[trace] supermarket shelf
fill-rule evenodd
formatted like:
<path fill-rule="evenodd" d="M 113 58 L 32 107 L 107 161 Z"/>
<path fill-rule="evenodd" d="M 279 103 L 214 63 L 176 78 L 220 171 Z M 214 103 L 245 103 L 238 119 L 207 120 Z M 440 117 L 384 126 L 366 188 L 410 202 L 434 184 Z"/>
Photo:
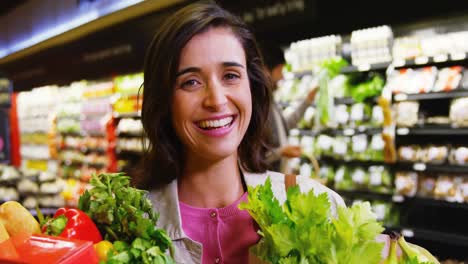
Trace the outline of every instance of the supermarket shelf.
<path fill-rule="evenodd" d="M 141 116 L 141 111 L 136 111 L 138 112 L 122 113 L 113 113 L 113 117 L 116 118 L 140 118 Z"/>
<path fill-rule="evenodd" d="M 459 53 L 461 54 L 440 55 L 432 57 L 433 56 L 422 56 L 414 59 L 400 60 L 394 60 L 392 65 L 396 68 L 410 68 L 414 67 L 435 66 L 447 66 L 467 62 L 468 58 L 468 53 Z"/>
<path fill-rule="evenodd" d="M 142 156 L 143 154 L 143 152 L 142 151 L 138 151 L 124 150 L 117 150 L 117 154 L 122 155 L 135 155 Z"/>
<path fill-rule="evenodd" d="M 295 79 L 296 78 L 301 78 L 308 75 L 312 75 L 314 74 L 312 70 L 308 70 L 304 71 L 298 72 L 293 73 Z"/>
<path fill-rule="evenodd" d="M 91 167 L 100 168 L 107 167 L 108 165 L 109 164 L 97 163 L 91 163 L 76 161 L 61 161 L 61 164 L 63 164 L 67 166 L 74 166 L 78 167 L 83 166 L 87 166 Z"/>
<path fill-rule="evenodd" d="M 22 154 L 24 155 L 21 155 L 21 159 L 24 160 L 29 160 L 44 161 L 49 161 L 50 159 L 50 157 L 33 157 L 26 155 Z"/>
<path fill-rule="evenodd" d="M 457 173 L 462 174 L 468 176 L 468 166 L 463 165 L 443 164 L 434 164 L 418 162 L 413 163 L 409 162 L 399 162 L 396 164 L 396 168 L 400 170 L 413 171 L 425 171 L 429 172 L 452 173 Z"/>
<path fill-rule="evenodd" d="M 335 105 L 343 104 L 347 105 L 351 105 L 357 103 L 352 97 L 342 97 L 340 98 L 334 98 L 334 101 Z M 363 103 L 377 103 L 380 96 L 373 96 L 375 97 L 370 97 L 365 99 Z"/>
<path fill-rule="evenodd" d="M 445 99 L 464 97 L 468 96 L 468 90 L 462 89 L 458 89 L 448 92 L 434 92 L 428 93 L 412 94 L 408 94 L 402 93 L 394 95 L 394 100 L 397 101 L 407 101 L 424 100 Z"/>
<path fill-rule="evenodd" d="M 345 197 L 362 199 L 367 200 L 377 200 L 388 201 L 407 206 L 414 205 L 428 207 L 435 207 L 454 208 L 459 209 L 468 210 L 468 203 L 451 202 L 443 200 L 438 200 L 434 198 L 418 197 L 405 197 L 400 195 L 392 194 L 376 193 L 376 192 L 361 190 L 335 190 L 336 192 Z"/>
<path fill-rule="evenodd" d="M 320 156 L 322 157 L 317 157 L 318 159 L 319 160 L 323 162 L 328 164 L 341 165 L 360 166 L 364 166 L 381 165 L 392 165 L 383 161 L 379 161 L 367 160 L 368 161 L 362 160 L 348 160 L 338 159 L 333 157 L 327 156 Z"/>
<path fill-rule="evenodd" d="M 376 71 L 380 71 L 385 70 L 392 64 L 389 62 L 383 62 L 381 63 L 369 64 L 357 65 L 359 66 L 354 65 L 348 66 L 342 69 L 340 73 L 347 74 L 359 72 Z"/>
<path fill-rule="evenodd" d="M 425 127 L 420 127 L 404 128 L 406 127 L 398 128 L 396 130 L 396 134 L 400 136 L 413 135 L 468 135 L 468 128 L 464 128 L 445 126 L 423 126 Z"/>
<path fill-rule="evenodd" d="M 103 133 L 97 133 L 79 132 L 60 132 L 58 133 L 62 136 L 79 137 L 105 137 L 107 136 Z"/>
<path fill-rule="evenodd" d="M 40 210 L 44 216 L 54 215 L 55 213 L 58 209 L 59 208 L 54 208 L 50 207 L 48 208 L 40 208 Z M 37 214 L 36 209 L 29 209 L 29 211 L 33 216 L 37 217 Z"/>
<path fill-rule="evenodd" d="M 418 228 L 402 227 L 384 227 L 386 228 L 385 232 L 390 232 L 394 231 L 398 232 L 402 234 L 406 237 L 427 240 L 447 244 L 460 246 L 468 248 L 468 237 L 466 236 L 437 231 Z"/>
<path fill-rule="evenodd" d="M 78 147 L 65 146 L 58 149 L 59 151 L 66 150 L 78 151 L 84 153 L 94 152 L 101 153 L 106 153 L 107 150 L 103 148 L 96 148 Z"/>
<path fill-rule="evenodd" d="M 391 194 L 377 193 L 368 191 L 354 190 L 353 191 L 349 190 L 335 190 L 336 192 L 342 196 L 350 198 L 356 198 L 366 200 L 376 200 L 389 201 L 393 201 L 393 195 Z"/>
<path fill-rule="evenodd" d="M 356 129 L 351 128 L 343 129 L 325 129 L 317 131 L 316 130 L 300 129 L 299 130 L 300 135 L 307 136 L 316 136 L 322 134 L 334 136 L 352 136 L 358 134 L 365 134 L 370 135 L 381 134 L 383 130 L 382 128 L 373 128 L 363 127 L 359 127 Z"/>
<path fill-rule="evenodd" d="M 143 131 L 138 133 L 132 132 L 118 132 L 117 135 L 119 137 L 143 137 L 144 135 Z"/>

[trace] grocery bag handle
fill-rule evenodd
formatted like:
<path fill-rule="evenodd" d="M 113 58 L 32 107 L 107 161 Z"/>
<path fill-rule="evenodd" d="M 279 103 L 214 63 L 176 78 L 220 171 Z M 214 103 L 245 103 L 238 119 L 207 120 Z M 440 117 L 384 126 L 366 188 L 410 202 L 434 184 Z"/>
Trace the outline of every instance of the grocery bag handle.
<path fill-rule="evenodd" d="M 293 174 L 286 174 L 285 177 L 285 189 L 287 193 L 288 189 L 297 185 L 297 175 Z"/>

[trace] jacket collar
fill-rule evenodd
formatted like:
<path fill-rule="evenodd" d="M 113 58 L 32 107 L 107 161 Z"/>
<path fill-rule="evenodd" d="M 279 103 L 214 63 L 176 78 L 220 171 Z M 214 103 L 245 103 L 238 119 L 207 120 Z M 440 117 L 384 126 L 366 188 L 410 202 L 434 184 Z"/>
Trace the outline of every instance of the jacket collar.
<path fill-rule="evenodd" d="M 169 237 L 173 240 L 188 238 L 182 229 L 181 216 L 179 205 L 177 178 L 170 183 L 162 188 L 151 190 L 149 196 L 154 208 L 158 213 L 159 217 L 157 225 L 166 231 Z M 267 176 L 267 172 L 261 173 L 250 173 L 241 168 L 242 174 L 247 185 L 248 186 L 255 186 L 264 182 Z"/>

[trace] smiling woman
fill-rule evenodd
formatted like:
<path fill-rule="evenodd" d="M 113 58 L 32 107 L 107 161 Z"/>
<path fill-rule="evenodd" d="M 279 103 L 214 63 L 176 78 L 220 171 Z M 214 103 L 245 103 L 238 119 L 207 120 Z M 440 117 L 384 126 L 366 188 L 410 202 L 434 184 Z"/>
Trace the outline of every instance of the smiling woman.
<path fill-rule="evenodd" d="M 264 183 L 269 176 L 276 194 L 280 198 L 285 196 L 285 176 L 281 173 L 266 171 L 265 156 L 267 149 L 265 141 L 268 130 L 266 126 L 271 97 L 270 90 L 271 82 L 267 74 L 260 54 L 253 36 L 241 20 L 214 4 L 196 3 L 183 8 L 171 16 L 158 31 L 148 49 L 145 63 L 142 122 L 150 144 L 146 154 L 142 175 L 136 179 L 145 188 L 151 188 L 151 198 L 157 211 L 161 212 L 158 225 L 167 231 L 176 247 L 174 260 L 181 263 L 248 263 L 248 249 L 259 241 L 258 227 L 249 213 L 238 208 L 239 203 L 247 199 L 247 187 Z M 343 205 L 342 199 L 331 191 L 308 178 L 298 178 L 298 182 L 304 185 L 304 192 L 313 188 L 318 192 L 328 192 L 333 210 L 338 205 Z"/>

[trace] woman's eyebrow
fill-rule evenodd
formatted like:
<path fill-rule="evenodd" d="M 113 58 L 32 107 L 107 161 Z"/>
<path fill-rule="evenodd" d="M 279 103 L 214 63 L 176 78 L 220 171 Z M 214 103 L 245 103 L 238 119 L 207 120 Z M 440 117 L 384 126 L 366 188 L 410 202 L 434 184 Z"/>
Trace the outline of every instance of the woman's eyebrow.
<path fill-rule="evenodd" d="M 179 77 L 179 76 L 189 72 L 201 72 L 201 69 L 197 67 L 189 67 L 184 69 L 183 69 L 179 71 L 176 75 L 176 78 Z"/>
<path fill-rule="evenodd" d="M 228 62 L 224 62 L 221 64 L 225 67 L 230 67 L 234 66 L 235 67 L 239 67 L 243 68 L 245 67 L 241 64 L 236 62 L 230 61 L 226 61 Z"/>

